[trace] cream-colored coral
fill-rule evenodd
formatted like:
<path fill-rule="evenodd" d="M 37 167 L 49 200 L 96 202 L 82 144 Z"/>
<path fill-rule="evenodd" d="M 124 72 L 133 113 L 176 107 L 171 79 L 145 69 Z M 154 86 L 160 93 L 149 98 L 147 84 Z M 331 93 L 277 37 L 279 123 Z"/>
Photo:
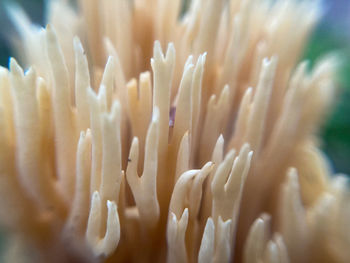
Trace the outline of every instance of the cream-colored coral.
<path fill-rule="evenodd" d="M 76 11 L 67 0 L 51 0 L 47 13 L 49 25 L 44 29 L 33 26 L 19 9 L 13 8 L 9 10 L 22 38 L 20 51 L 23 64 L 31 66 L 25 73 L 15 60 L 11 59 L 9 70 L 0 68 L 0 173 L 1 223 L 8 228 L 13 240 L 7 254 L 8 261 L 75 262 L 229 262 L 349 262 L 350 233 L 346 223 L 350 220 L 349 195 L 343 176 L 331 177 L 324 157 L 317 149 L 316 131 L 333 98 L 337 60 L 333 57 L 323 58 L 311 71 L 306 62 L 298 63 L 305 42 L 320 14 L 319 4 L 312 1 L 281 0 L 276 2 L 251 0 L 193 0 L 186 11 L 181 13 L 181 0 L 81 0 Z"/>

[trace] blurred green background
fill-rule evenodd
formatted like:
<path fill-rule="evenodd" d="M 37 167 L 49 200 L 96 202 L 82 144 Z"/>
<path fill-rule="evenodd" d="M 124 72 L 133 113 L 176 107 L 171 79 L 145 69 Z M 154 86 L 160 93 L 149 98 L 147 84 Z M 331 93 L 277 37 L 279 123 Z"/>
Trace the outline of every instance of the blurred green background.
<path fill-rule="evenodd" d="M 350 37 L 350 0 L 323 0 L 324 16 L 319 25 L 313 34 L 305 51 L 304 58 L 309 59 L 312 63 L 317 58 L 331 51 L 337 51 L 342 59 L 342 66 L 339 72 L 339 94 L 337 98 L 337 102 L 334 109 L 323 126 L 321 131 L 322 143 L 321 147 L 327 155 L 333 168 L 334 172 L 350 174 L 350 163 L 347 158 L 350 157 L 350 104 L 348 103 L 350 100 Z M 2 4 L 6 2 L 13 3 L 18 3 L 26 11 L 33 21 L 39 24 L 43 24 L 44 0 L 0 0 L 0 65 L 7 66 L 9 56 L 13 55 L 11 51 L 8 37 L 13 29 Z"/>
<path fill-rule="evenodd" d="M 305 51 L 304 57 L 313 62 L 321 56 L 330 52 L 337 52 L 341 61 L 341 67 L 338 73 L 339 92 L 336 99 L 336 103 L 332 111 L 325 122 L 320 132 L 322 143 L 321 147 L 328 157 L 335 173 L 344 173 L 350 175 L 350 164 L 349 160 L 350 154 L 350 0 L 324 0 L 324 16 L 319 25 L 314 32 Z"/>

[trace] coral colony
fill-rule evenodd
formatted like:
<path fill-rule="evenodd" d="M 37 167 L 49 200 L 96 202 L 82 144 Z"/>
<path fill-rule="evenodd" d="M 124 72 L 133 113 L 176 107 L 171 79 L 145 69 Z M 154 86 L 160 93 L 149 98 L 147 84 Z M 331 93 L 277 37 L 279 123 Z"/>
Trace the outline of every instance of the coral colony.
<path fill-rule="evenodd" d="M 2 202 L 0 221 L 10 236 L 4 259 L 8 262 L 235 262 L 350 262 L 350 199 L 345 176 L 332 176 L 326 160 L 318 149 L 317 130 L 331 104 L 335 90 L 335 75 L 338 65 L 336 57 L 329 56 L 319 60 L 311 71 L 307 62 L 299 62 L 307 38 L 321 14 L 320 5 L 314 1 L 281 0 L 272 2 L 265 0 L 194 0 L 182 11 L 181 0 L 80 0 L 76 6 L 65 0 L 48 1 L 46 29 L 33 25 L 20 9 L 12 6 L 7 8 L 18 31 L 17 53 L 25 72 L 13 58 L 8 69 L 0 68 L 0 197 Z"/>

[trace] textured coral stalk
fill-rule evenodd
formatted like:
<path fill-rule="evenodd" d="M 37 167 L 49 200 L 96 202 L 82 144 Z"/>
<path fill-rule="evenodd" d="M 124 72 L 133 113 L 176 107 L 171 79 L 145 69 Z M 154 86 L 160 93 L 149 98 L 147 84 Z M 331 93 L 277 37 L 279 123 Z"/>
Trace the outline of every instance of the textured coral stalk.
<path fill-rule="evenodd" d="M 8 69 L 0 68 L 0 197 L 2 201 L 0 221 L 12 237 L 5 256 L 8 262 L 245 262 L 350 262 L 350 233 L 347 224 L 350 220 L 349 195 L 344 176 L 331 177 L 326 160 L 317 148 L 317 130 L 333 99 L 337 59 L 331 56 L 320 59 L 311 70 L 307 62 L 299 62 L 304 45 L 321 12 L 319 4 L 313 1 L 217 0 L 192 0 L 183 12 L 181 0 L 80 0 L 75 8 L 65 0 L 48 0 L 47 27 L 43 29 L 33 25 L 19 8 L 10 5 L 9 11 L 20 36 L 18 53 L 26 71 L 12 58 Z"/>

